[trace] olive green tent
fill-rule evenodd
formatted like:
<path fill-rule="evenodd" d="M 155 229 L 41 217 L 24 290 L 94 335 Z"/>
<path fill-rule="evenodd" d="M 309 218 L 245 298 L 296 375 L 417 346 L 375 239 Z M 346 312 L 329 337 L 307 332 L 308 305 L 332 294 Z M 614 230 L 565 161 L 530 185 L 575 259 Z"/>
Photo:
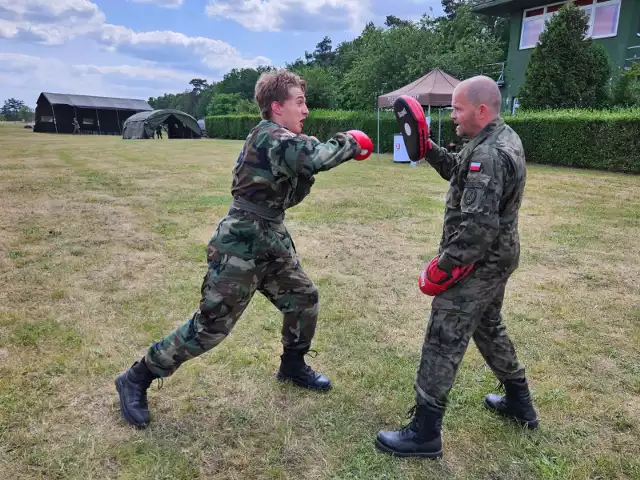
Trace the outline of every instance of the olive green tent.
<path fill-rule="evenodd" d="M 148 139 L 153 138 L 155 131 L 164 125 L 166 128 L 168 138 L 201 138 L 202 132 L 200 127 L 196 119 L 187 113 L 178 110 L 170 109 L 162 109 L 158 110 L 148 111 L 138 113 L 131 116 L 124 122 L 123 131 L 123 139 Z"/>

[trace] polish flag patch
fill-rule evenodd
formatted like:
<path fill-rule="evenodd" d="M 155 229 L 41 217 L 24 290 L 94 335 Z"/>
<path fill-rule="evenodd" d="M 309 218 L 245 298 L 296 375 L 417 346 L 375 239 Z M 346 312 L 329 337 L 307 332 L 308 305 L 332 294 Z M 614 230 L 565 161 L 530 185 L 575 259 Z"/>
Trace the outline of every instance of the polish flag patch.
<path fill-rule="evenodd" d="M 481 169 L 481 162 L 471 162 L 469 169 L 471 171 L 480 171 Z"/>

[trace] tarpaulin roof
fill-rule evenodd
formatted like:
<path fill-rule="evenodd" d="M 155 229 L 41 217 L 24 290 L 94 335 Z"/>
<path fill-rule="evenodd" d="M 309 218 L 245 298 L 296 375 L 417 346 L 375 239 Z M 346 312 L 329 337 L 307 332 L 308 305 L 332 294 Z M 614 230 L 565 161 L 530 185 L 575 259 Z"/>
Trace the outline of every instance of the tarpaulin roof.
<path fill-rule="evenodd" d="M 132 139 L 153 138 L 153 133 L 157 127 L 162 125 L 172 117 L 178 120 L 187 129 L 186 132 L 190 131 L 194 134 L 192 138 L 198 138 L 202 136 L 202 131 L 196 119 L 187 113 L 173 109 L 160 109 L 157 110 L 141 112 L 133 115 L 125 120 L 123 127 L 123 138 L 128 139 Z"/>
<path fill-rule="evenodd" d="M 401 95 L 408 95 L 415 98 L 424 106 L 450 106 L 453 92 L 455 88 L 461 81 L 439 69 L 435 69 L 413 82 L 387 94 L 380 95 L 378 98 L 378 108 L 385 108 L 393 107 L 394 101 Z"/>
<path fill-rule="evenodd" d="M 50 104 L 55 105 L 69 105 L 80 108 L 109 109 L 144 111 L 149 111 L 154 110 L 147 101 L 137 99 L 133 99 L 106 97 L 83 95 L 66 94 L 43 92 L 41 95 L 45 97 Z"/>

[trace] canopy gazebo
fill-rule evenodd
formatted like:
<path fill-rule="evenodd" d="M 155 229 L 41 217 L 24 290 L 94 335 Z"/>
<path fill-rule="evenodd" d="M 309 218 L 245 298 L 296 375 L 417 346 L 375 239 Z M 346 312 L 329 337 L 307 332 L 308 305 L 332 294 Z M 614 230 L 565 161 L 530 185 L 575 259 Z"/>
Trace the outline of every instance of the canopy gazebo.
<path fill-rule="evenodd" d="M 389 93 L 378 96 L 378 135 L 377 146 L 379 154 L 380 137 L 379 122 L 381 108 L 392 108 L 395 101 L 400 95 L 408 95 L 418 100 L 422 106 L 428 106 L 428 115 L 429 119 L 431 115 L 431 107 L 444 107 L 451 106 L 453 91 L 460 81 L 441 70 L 436 68 L 409 84 Z M 439 125 L 438 142 L 440 142 L 440 133 L 441 125 Z"/>

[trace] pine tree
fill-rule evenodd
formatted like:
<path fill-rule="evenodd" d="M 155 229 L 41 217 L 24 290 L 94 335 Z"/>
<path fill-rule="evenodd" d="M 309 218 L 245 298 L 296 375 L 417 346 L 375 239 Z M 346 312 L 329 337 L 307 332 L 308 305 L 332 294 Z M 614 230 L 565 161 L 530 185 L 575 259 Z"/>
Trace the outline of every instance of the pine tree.
<path fill-rule="evenodd" d="M 587 37 L 589 17 L 587 13 L 570 2 L 561 9 L 547 22 L 546 29 L 541 35 L 539 41 L 532 54 L 525 76 L 525 81 L 519 93 L 519 102 L 524 109 L 546 108 L 565 108 L 598 107 L 606 103 L 608 96 L 608 84 L 611 74 L 611 65 L 605 49 Z"/>

